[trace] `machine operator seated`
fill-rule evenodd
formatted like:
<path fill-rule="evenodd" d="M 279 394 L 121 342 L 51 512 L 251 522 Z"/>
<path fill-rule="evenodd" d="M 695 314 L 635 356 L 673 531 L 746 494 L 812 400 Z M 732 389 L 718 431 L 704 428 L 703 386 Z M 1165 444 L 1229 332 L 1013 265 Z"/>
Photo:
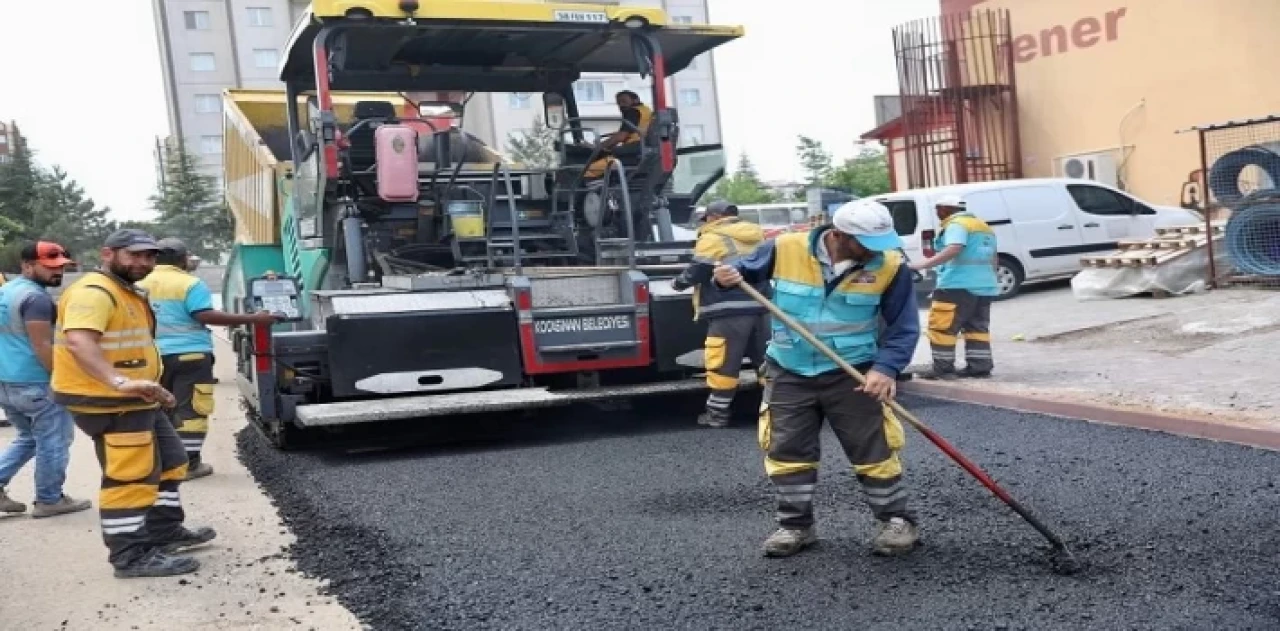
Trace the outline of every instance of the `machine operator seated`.
<path fill-rule="evenodd" d="M 601 156 L 589 165 L 584 175 L 587 180 L 602 178 L 609 167 L 610 160 L 639 156 L 642 138 L 647 132 L 653 117 L 653 111 L 642 102 L 637 94 L 631 91 L 622 91 L 616 94 L 616 101 L 624 122 L 616 132 L 607 136 L 600 141 Z M 571 151 L 570 156 L 578 153 Z"/>

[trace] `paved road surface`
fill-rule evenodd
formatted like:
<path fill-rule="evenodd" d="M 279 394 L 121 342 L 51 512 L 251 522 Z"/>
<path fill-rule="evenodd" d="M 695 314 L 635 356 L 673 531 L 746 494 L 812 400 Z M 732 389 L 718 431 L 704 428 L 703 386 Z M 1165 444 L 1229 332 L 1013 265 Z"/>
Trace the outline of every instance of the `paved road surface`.
<path fill-rule="evenodd" d="M 911 434 L 907 459 L 927 546 L 905 560 L 878 559 L 866 553 L 872 525 L 834 443 L 828 437 L 818 502 L 822 544 L 797 558 L 764 559 L 757 550 L 770 528 L 770 499 L 751 426 L 716 432 L 694 429 L 672 409 L 639 422 L 624 415 L 576 413 L 525 426 L 510 440 L 464 446 L 353 455 L 337 451 L 284 454 L 272 451 L 250 429 L 240 435 L 242 455 L 300 538 L 293 550 L 301 569 L 331 580 L 340 601 L 377 629 L 646 629 L 650 628 L 993 629 L 1259 629 L 1280 627 L 1280 493 L 1275 486 L 1280 454 L 1125 429 L 930 401 L 908 403 L 1071 540 L 1089 568 L 1079 577 L 1058 577 L 1047 570 L 1038 536 L 917 435 Z"/>

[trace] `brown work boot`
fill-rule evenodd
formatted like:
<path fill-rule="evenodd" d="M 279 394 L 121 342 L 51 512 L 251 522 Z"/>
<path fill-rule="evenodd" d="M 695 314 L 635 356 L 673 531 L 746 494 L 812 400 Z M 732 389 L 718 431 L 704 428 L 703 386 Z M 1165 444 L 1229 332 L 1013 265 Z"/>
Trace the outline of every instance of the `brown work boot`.
<path fill-rule="evenodd" d="M 116 568 L 113 575 L 117 578 L 167 577 L 185 574 L 197 571 L 201 565 L 198 561 L 189 557 L 170 556 L 157 549 L 152 549 L 143 556 L 124 567 Z"/>
<path fill-rule="evenodd" d="M 17 514 L 23 513 L 27 510 L 27 506 L 23 503 L 15 501 L 8 497 L 4 489 L 0 488 L 0 513 Z"/>
<path fill-rule="evenodd" d="M 200 462 L 189 467 L 184 481 L 189 481 L 208 476 L 212 474 L 214 469 L 208 463 Z"/>
<path fill-rule="evenodd" d="M 763 554 L 768 557 L 784 557 L 796 554 L 817 541 L 816 528 L 811 526 L 806 528 L 793 528 L 781 527 L 769 536 L 763 544 Z"/>
<path fill-rule="evenodd" d="M 708 412 L 703 412 L 697 419 L 697 424 L 715 428 L 724 428 L 729 426 L 729 419 L 725 416 Z"/>
<path fill-rule="evenodd" d="M 873 552 L 878 555 L 887 556 L 894 556 L 904 554 L 913 550 L 918 542 L 918 530 L 916 526 L 902 517 L 893 517 L 886 521 L 879 521 L 877 525 L 877 533 L 872 542 Z"/>
<path fill-rule="evenodd" d="M 84 511 L 92 507 L 92 503 L 88 500 L 78 500 L 64 494 L 59 501 L 49 504 L 39 502 L 35 502 L 32 514 L 32 518 L 44 518 Z"/>

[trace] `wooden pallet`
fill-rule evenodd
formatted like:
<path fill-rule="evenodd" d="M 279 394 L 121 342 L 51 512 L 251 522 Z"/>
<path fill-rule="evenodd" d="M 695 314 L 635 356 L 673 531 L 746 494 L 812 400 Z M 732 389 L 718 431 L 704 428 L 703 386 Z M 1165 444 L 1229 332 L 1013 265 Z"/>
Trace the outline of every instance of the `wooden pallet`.
<path fill-rule="evenodd" d="M 1149 267 L 1157 267 L 1175 260 L 1207 245 L 1209 238 L 1208 229 L 1202 224 L 1183 226 L 1175 226 L 1156 229 L 1156 236 L 1146 240 L 1130 240 L 1120 241 L 1117 245 L 1118 249 L 1110 253 L 1081 257 L 1083 267 L 1100 268 Z M 1225 222 L 1215 222 L 1212 227 L 1214 241 L 1220 241 L 1224 233 Z"/>

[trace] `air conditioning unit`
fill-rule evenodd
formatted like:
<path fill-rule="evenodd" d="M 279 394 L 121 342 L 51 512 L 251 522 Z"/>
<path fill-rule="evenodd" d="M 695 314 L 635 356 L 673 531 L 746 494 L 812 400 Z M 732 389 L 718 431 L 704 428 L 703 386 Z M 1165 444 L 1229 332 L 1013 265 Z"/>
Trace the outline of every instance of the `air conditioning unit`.
<path fill-rule="evenodd" d="M 1119 178 L 1117 163 L 1111 152 L 1099 152 L 1095 153 L 1064 156 L 1056 159 L 1056 175 L 1063 178 L 1091 180 L 1113 187 L 1117 187 Z"/>

